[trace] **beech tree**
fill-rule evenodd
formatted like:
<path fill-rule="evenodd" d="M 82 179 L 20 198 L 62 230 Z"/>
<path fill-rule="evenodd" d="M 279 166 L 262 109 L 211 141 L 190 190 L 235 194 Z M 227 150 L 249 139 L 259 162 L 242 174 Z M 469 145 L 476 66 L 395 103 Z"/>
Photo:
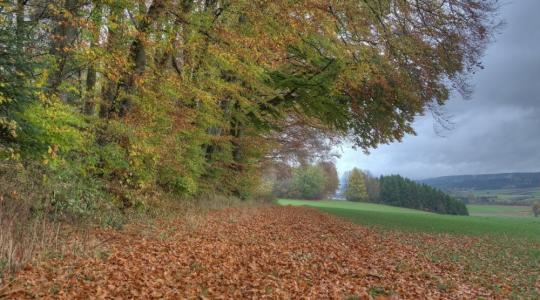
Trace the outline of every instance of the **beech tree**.
<path fill-rule="evenodd" d="M 190 197 L 209 191 L 248 198 L 260 180 L 261 171 L 271 161 L 306 164 L 332 158 L 331 147 L 346 139 L 366 151 L 380 144 L 401 140 L 405 134 L 414 134 L 412 123 L 415 117 L 443 106 L 452 90 L 469 95 L 468 76 L 481 68 L 480 59 L 496 28 L 497 0 L 373 1 L 344 0 L 254 1 L 222 0 L 152 0 L 146 1 L 13 0 L 1 2 L 0 14 L 0 158 L 16 158 L 26 163 L 58 161 L 49 171 L 69 173 L 104 191 L 119 191 L 127 206 L 136 202 L 136 195 L 149 195 L 158 190 Z"/>

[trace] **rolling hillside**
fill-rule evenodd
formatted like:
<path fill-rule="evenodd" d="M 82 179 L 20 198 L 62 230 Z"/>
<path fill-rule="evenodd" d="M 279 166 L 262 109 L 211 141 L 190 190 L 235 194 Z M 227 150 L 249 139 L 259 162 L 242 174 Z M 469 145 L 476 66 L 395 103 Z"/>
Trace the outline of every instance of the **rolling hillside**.
<path fill-rule="evenodd" d="M 446 176 L 421 180 L 420 182 L 430 185 L 437 188 L 448 190 L 476 190 L 499 189 L 530 188 L 540 187 L 540 172 L 535 173 L 512 173 L 492 174 L 470 175 Z"/>

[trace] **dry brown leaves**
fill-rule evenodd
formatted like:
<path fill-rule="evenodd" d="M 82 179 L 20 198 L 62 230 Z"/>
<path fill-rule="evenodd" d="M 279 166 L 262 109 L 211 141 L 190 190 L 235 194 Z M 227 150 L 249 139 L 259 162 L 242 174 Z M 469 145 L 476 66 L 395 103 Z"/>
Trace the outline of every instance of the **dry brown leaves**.
<path fill-rule="evenodd" d="M 161 299 L 198 298 L 202 299 L 255 298 L 287 299 L 294 298 L 368 299 L 373 298 L 396 299 L 441 299 L 474 298 L 482 294 L 482 290 L 469 285 L 458 268 L 447 265 L 434 263 L 421 254 L 417 247 L 409 243 L 401 243 L 393 233 L 377 232 L 307 208 L 279 207 L 264 207 L 253 209 L 228 209 L 212 212 L 193 229 L 188 229 L 181 221 L 163 223 L 150 235 L 134 229 L 121 232 L 101 231 L 95 234 L 108 241 L 109 251 L 92 258 L 69 257 L 45 262 L 38 266 L 28 267 L 17 275 L 16 281 L 0 290 L 0 295 L 10 298 L 107 299 Z"/>

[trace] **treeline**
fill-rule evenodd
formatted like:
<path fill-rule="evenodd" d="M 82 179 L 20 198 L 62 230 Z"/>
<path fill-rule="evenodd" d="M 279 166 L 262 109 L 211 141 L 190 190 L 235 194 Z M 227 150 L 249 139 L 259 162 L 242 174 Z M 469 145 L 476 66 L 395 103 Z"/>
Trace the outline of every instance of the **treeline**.
<path fill-rule="evenodd" d="M 347 174 L 346 184 L 341 188 L 347 200 L 352 201 L 375 202 L 395 206 L 410 208 L 443 214 L 460 215 L 468 215 L 468 211 L 464 203 L 437 189 L 425 184 L 421 184 L 398 175 L 384 176 L 377 178 L 356 168 Z"/>
<path fill-rule="evenodd" d="M 405 134 L 413 133 L 412 121 L 435 103 L 444 104 L 452 87 L 467 92 L 466 76 L 477 68 L 484 48 L 490 40 L 497 1 L 385 1 L 379 6 L 366 1 L 292 1 L 159 0 L 137 1 L 67 0 L 7 0 L 0 5 L 0 197 L 12 204 L 21 199 L 31 203 L 29 211 L 51 212 L 77 217 L 102 208 L 143 210 L 168 194 L 175 199 L 194 199 L 213 194 L 228 195 L 244 199 L 256 197 L 261 184 L 262 170 L 276 163 L 299 163 L 327 157 L 333 145 L 347 138 L 356 146 L 365 149 L 401 139 Z M 321 178 L 319 167 L 296 170 L 296 192 L 315 198 L 330 191 L 313 191 L 301 186 L 309 178 Z"/>
<path fill-rule="evenodd" d="M 464 203 L 453 198 L 440 190 L 424 184 L 420 184 L 416 182 L 398 175 L 382 176 L 380 179 L 380 202 L 385 204 L 416 209 L 444 214 L 459 215 L 468 215 L 468 211 Z"/>

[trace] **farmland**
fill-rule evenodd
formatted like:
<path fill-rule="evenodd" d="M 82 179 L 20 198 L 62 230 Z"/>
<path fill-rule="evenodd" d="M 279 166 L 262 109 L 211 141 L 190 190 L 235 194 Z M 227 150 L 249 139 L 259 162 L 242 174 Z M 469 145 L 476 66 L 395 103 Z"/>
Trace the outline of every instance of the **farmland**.
<path fill-rule="evenodd" d="M 447 189 L 444 191 L 455 197 L 464 200 L 470 204 L 495 205 L 504 205 L 527 206 L 536 201 L 540 201 L 540 188 L 535 187 L 533 188 L 511 188 L 489 189 L 476 189 L 472 190 L 468 189 Z"/>
<path fill-rule="evenodd" d="M 489 235 L 520 237 L 540 241 L 540 219 L 516 217 L 522 215 L 526 216 L 524 207 L 506 206 L 491 206 L 473 205 L 469 207 L 471 216 L 452 216 L 436 214 L 420 211 L 370 203 L 355 203 L 343 201 L 312 201 L 290 200 L 279 200 L 280 205 L 310 206 L 315 207 L 325 212 L 349 219 L 355 223 L 387 229 L 397 229 L 416 232 L 460 234 L 476 236 Z M 505 218 L 497 217 L 498 216 L 505 216 Z"/>

